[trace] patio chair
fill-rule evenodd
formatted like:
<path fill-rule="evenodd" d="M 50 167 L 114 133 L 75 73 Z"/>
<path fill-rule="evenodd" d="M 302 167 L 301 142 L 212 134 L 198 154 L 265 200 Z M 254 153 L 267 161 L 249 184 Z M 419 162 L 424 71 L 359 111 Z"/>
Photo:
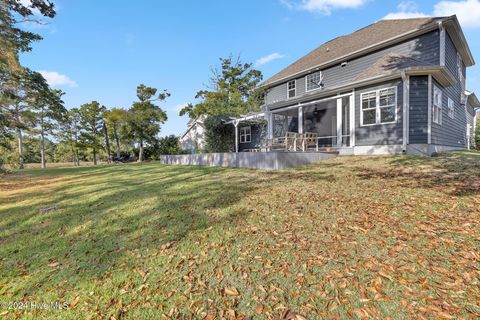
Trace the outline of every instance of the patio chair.
<path fill-rule="evenodd" d="M 301 140 L 299 134 L 295 132 L 287 132 L 285 136 L 286 137 L 281 137 L 273 138 L 267 148 L 270 150 L 296 151 L 299 141 Z"/>
<path fill-rule="evenodd" d="M 320 150 L 319 149 L 318 133 L 307 132 L 304 135 L 302 142 L 302 149 L 303 151 L 307 151 L 312 148 L 316 151 Z"/>
<path fill-rule="evenodd" d="M 297 148 L 302 139 L 302 135 L 298 133 L 294 132 L 288 132 L 286 133 L 285 142 L 285 151 L 297 151 Z"/>

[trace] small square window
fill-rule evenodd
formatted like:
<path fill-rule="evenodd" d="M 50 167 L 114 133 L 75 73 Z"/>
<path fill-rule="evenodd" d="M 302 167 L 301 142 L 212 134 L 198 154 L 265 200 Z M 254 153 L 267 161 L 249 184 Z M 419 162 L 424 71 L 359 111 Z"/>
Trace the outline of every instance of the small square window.
<path fill-rule="evenodd" d="M 244 127 L 240 128 L 240 143 L 247 143 L 251 142 L 251 128 L 249 125 L 248 127 Z"/>

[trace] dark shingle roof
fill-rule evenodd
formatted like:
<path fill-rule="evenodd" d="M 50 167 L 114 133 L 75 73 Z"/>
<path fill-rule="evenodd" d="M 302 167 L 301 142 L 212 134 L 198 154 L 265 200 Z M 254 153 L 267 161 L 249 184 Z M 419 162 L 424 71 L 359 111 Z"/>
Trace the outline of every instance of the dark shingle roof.
<path fill-rule="evenodd" d="M 386 75 L 404 70 L 404 69 L 414 67 L 423 67 L 434 66 L 432 64 L 425 62 L 412 58 L 397 54 L 392 52 L 386 54 L 379 59 L 368 68 L 358 75 L 355 79 L 355 81 L 359 81 L 369 79 L 378 76 Z"/>
<path fill-rule="evenodd" d="M 263 83 L 266 85 L 308 70 L 335 60 L 339 58 L 381 43 L 410 32 L 430 27 L 435 24 L 444 19 L 443 17 L 435 17 L 433 18 L 420 18 L 392 20 L 382 20 L 352 33 L 348 35 L 342 36 L 325 43 L 320 46 L 267 80 Z"/>

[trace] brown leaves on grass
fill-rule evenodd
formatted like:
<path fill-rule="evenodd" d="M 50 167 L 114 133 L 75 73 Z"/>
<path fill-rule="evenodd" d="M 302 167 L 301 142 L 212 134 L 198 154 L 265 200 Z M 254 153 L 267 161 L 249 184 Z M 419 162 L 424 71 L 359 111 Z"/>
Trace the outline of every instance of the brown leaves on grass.
<path fill-rule="evenodd" d="M 480 238 L 479 201 L 473 191 L 461 195 L 456 193 L 464 182 L 459 174 L 431 169 L 391 165 L 392 158 L 339 158 L 318 165 L 292 171 L 267 173 L 253 171 L 227 170 L 214 179 L 234 184 L 244 181 L 256 186 L 254 191 L 241 193 L 241 199 L 228 205 L 199 208 L 193 203 L 181 203 L 179 211 L 172 211 L 171 215 L 188 213 L 182 219 L 207 215 L 206 228 L 182 230 L 182 237 L 174 238 L 164 229 L 159 230 L 154 241 L 143 242 L 142 233 L 131 239 L 138 242 L 140 249 L 126 252 L 112 272 L 102 274 L 96 285 L 113 287 L 112 293 L 100 297 L 83 295 L 81 303 L 77 301 L 76 310 L 95 315 L 100 318 L 129 316 L 131 311 L 150 308 L 163 314 L 165 319 L 257 319 L 295 320 L 323 318 L 435 318 L 442 319 L 479 317 L 480 285 L 480 255 L 477 249 Z M 47 262 L 52 269 L 61 267 L 56 259 Z M 64 266 L 66 258 L 58 257 Z M 122 314 L 114 313 L 121 308 Z"/>

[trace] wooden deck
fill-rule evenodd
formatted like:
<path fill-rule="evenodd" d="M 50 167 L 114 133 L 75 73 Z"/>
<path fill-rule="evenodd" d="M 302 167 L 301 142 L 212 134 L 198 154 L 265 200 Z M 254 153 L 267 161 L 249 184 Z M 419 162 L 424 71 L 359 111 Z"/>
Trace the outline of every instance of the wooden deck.
<path fill-rule="evenodd" d="M 161 164 L 176 165 L 187 165 L 210 166 L 233 167 L 272 170 L 278 170 L 296 167 L 318 162 L 337 156 L 339 152 L 241 152 L 237 153 L 215 153 L 188 155 L 161 155 L 160 160 Z"/>

